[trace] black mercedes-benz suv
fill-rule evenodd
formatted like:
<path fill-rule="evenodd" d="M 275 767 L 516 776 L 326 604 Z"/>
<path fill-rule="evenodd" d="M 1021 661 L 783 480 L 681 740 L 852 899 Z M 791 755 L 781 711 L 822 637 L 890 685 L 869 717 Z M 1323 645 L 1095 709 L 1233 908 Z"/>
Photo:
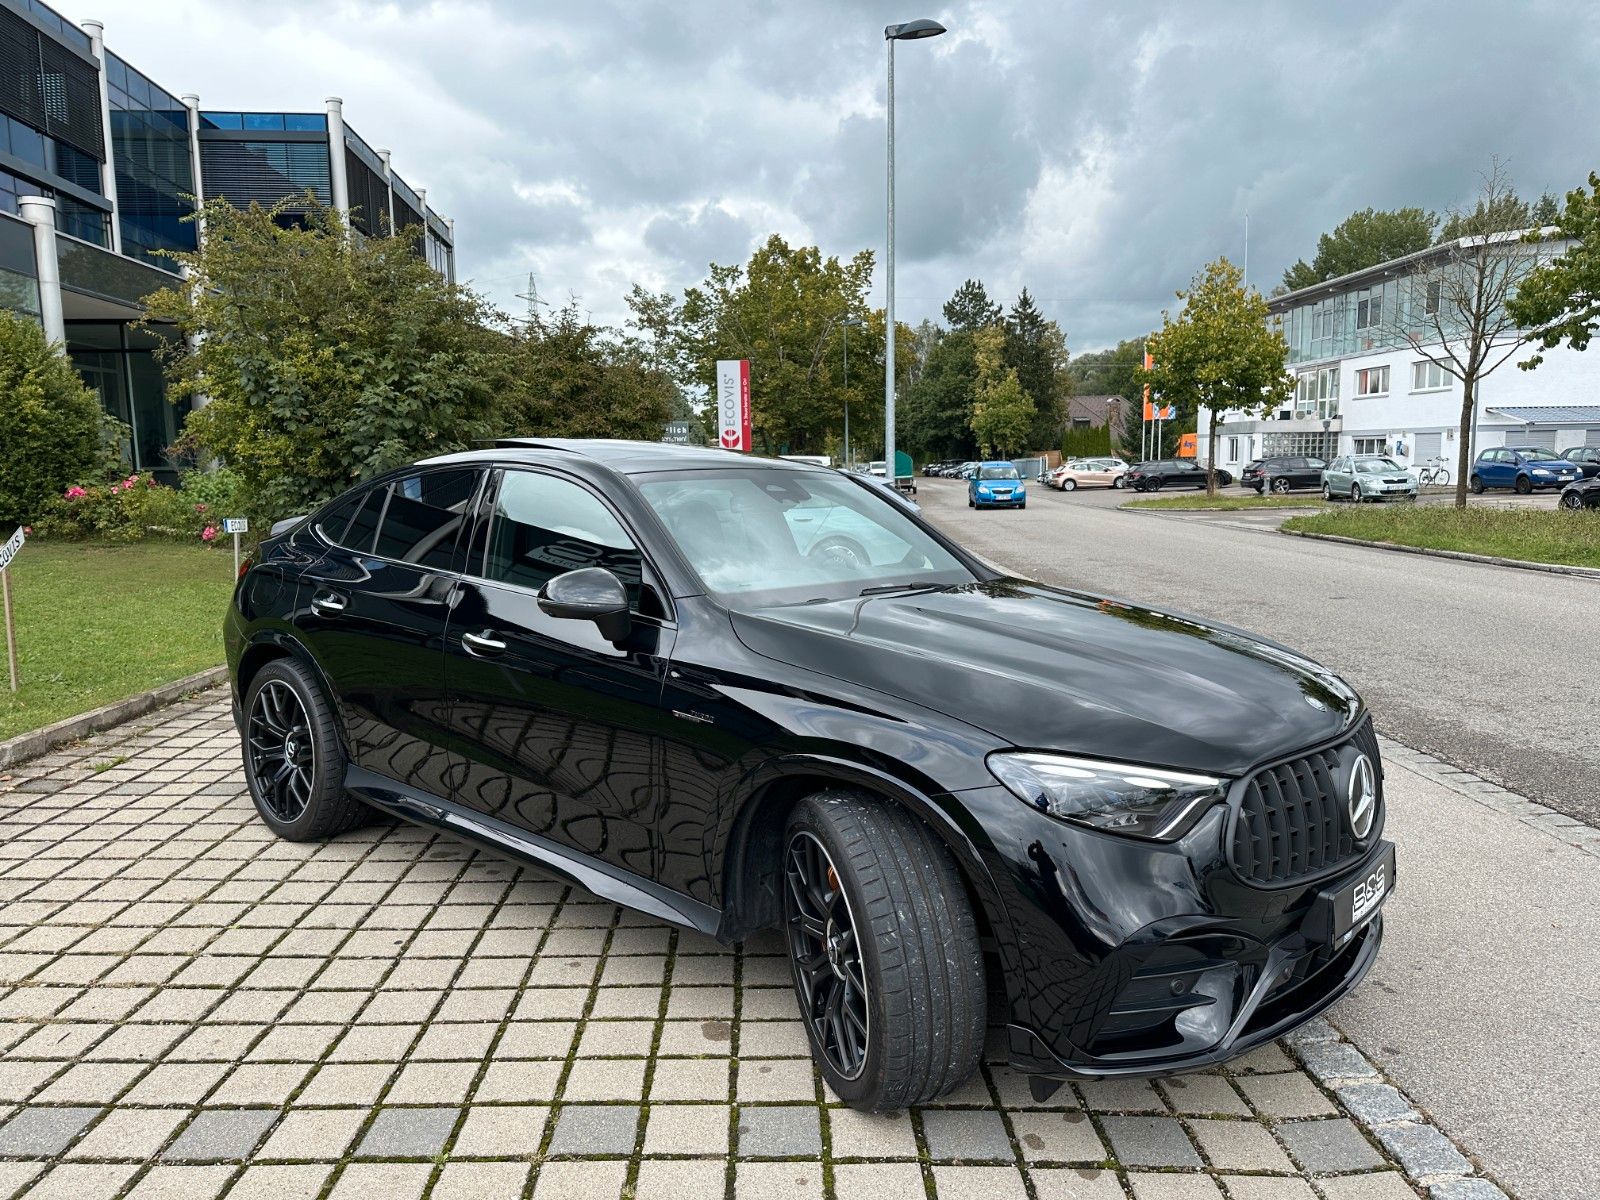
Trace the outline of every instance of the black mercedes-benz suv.
<path fill-rule="evenodd" d="M 973 556 L 880 488 L 827 468 L 648 443 L 520 440 L 418 463 L 356 487 L 312 515 L 277 526 L 239 580 L 225 629 L 248 785 L 263 821 L 290 840 L 332 836 L 378 810 L 443 830 L 665 921 L 733 942 L 765 927 L 782 930 L 812 1051 L 833 1091 L 855 1107 L 892 1110 L 950 1091 L 978 1065 L 991 1004 L 1002 1005 L 1011 1061 L 1044 1096 L 1064 1077 L 1151 1076 L 1202 1067 L 1248 1051 L 1324 1010 L 1363 977 L 1379 949 L 1382 902 L 1395 881 L 1376 738 L 1360 699 L 1338 677 L 1287 648 L 1186 617 L 1006 576 Z"/>

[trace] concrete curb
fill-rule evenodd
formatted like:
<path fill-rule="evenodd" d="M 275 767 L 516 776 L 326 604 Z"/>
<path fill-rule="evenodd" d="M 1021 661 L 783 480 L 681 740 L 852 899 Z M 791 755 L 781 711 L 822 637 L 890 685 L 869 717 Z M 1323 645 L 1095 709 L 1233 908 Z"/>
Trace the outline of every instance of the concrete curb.
<path fill-rule="evenodd" d="M 227 679 L 227 667 L 218 666 L 87 712 L 20 735 L 0 743 L 0 769 L 5 769 L 69 743 L 108 729 L 171 703 L 191 693 L 217 686 Z"/>
<path fill-rule="evenodd" d="M 1484 1174 L 1395 1086 L 1327 1020 L 1318 1017 L 1285 1036 L 1282 1041 L 1316 1081 L 1335 1095 L 1352 1118 L 1399 1163 L 1407 1178 L 1433 1200 L 1508 1200 L 1508 1193 Z"/>
<path fill-rule="evenodd" d="M 1276 532 L 1289 536 L 1326 541 L 1362 547 L 1471 562 L 1502 567 L 1600 580 L 1600 569 L 1560 564 L 1540 563 L 1454 551 L 1427 548 L 1326 534 L 1280 528 Z"/>

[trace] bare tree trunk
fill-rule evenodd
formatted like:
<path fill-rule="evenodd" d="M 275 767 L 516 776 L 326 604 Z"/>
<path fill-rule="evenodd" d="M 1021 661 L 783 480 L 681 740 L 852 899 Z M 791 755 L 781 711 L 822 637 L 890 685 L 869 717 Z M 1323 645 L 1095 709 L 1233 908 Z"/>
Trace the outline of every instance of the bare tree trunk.
<path fill-rule="evenodd" d="M 1218 414 L 1216 409 L 1212 408 L 1208 414 L 1209 438 L 1207 477 L 1207 495 L 1214 498 L 1217 491 L 1215 462 L 1217 453 L 1218 431 Z"/>
<path fill-rule="evenodd" d="M 1469 474 L 1473 464 L 1471 458 L 1471 433 L 1475 404 L 1475 394 L 1476 376 L 1469 372 L 1463 380 L 1463 402 L 1459 433 L 1459 469 L 1457 473 L 1454 504 L 1457 509 L 1464 509 L 1467 505 Z"/>

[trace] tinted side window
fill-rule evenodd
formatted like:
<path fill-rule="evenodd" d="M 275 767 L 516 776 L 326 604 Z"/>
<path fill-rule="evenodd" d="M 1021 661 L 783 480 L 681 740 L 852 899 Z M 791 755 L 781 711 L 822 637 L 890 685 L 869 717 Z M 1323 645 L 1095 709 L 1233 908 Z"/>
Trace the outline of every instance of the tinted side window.
<path fill-rule="evenodd" d="M 318 522 L 318 527 L 323 536 L 335 544 L 343 545 L 345 533 L 356 510 L 366 499 L 370 489 L 353 493 L 330 507 Z"/>
<path fill-rule="evenodd" d="M 600 500 L 576 483 L 551 475 L 521 471 L 506 471 L 496 499 L 483 573 L 488 579 L 536 590 L 556 575 L 587 567 L 602 567 L 613 572 L 627 588 L 631 607 L 639 608 L 643 568 L 642 556 L 630 537 Z"/>
<path fill-rule="evenodd" d="M 477 490 L 481 472 L 471 468 L 422 472 L 399 479 L 390 484 L 387 506 L 373 551 L 379 556 L 434 569 L 450 569 L 458 536 L 470 514 L 470 507 Z"/>
<path fill-rule="evenodd" d="M 341 537 L 336 540 L 340 546 L 362 553 L 370 553 L 377 528 L 388 492 L 387 488 L 370 488 L 364 493 L 362 503 L 353 516 L 349 525 Z"/>

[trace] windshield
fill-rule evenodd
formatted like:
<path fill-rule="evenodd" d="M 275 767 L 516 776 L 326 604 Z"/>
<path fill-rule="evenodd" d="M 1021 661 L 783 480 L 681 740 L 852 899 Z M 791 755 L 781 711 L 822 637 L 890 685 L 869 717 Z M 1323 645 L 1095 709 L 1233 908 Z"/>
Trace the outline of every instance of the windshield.
<path fill-rule="evenodd" d="M 1559 461 L 1559 457 L 1551 451 L 1540 448 L 1529 448 L 1516 451 L 1525 461 Z"/>
<path fill-rule="evenodd" d="M 1019 479 L 1019 473 L 1013 464 L 1001 464 L 999 465 L 983 465 L 979 471 L 979 478 L 985 480 L 1014 480 Z"/>
<path fill-rule="evenodd" d="M 1381 458 L 1357 459 L 1354 464 L 1356 470 L 1363 473 L 1380 474 L 1396 472 L 1401 472 L 1405 469 L 1392 459 L 1385 457 Z"/>
<path fill-rule="evenodd" d="M 965 584 L 978 577 L 920 526 L 899 502 L 836 475 L 746 467 L 669 473 L 639 477 L 639 487 L 711 594 L 732 607 L 760 607 L 859 597 L 867 589 Z"/>

